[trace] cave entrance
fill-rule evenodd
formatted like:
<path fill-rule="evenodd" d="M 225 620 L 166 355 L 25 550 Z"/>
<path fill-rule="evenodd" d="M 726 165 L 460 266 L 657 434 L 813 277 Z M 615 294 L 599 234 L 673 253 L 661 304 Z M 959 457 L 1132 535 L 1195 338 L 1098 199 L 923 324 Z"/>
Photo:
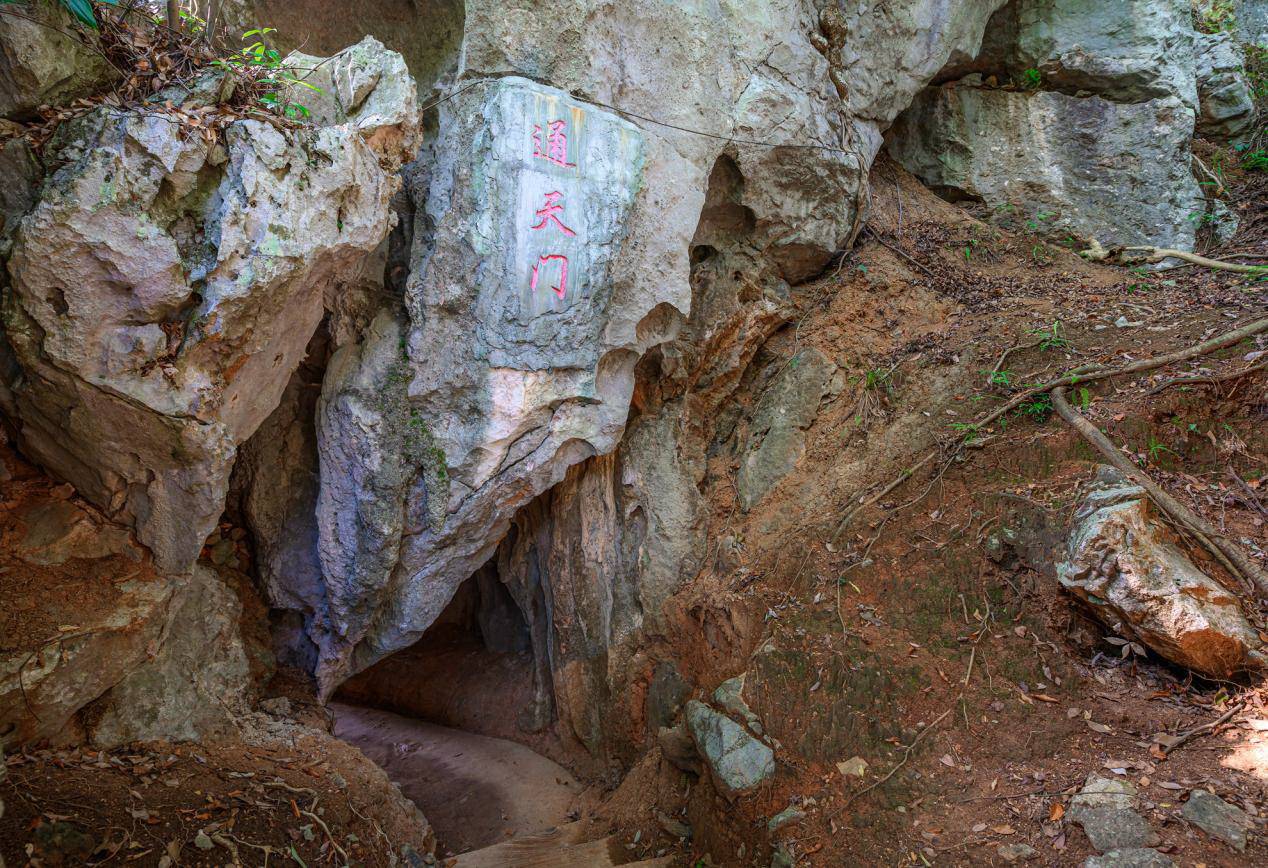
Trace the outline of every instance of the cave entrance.
<path fill-rule="evenodd" d="M 533 662 L 528 624 L 490 563 L 462 583 L 441 615 L 416 643 L 386 658 L 343 684 L 335 697 L 341 701 L 389 710 L 433 723 L 497 737 L 512 737 L 515 724 L 515 713 L 531 700 Z"/>
<path fill-rule="evenodd" d="M 553 752 L 547 732 L 528 733 L 521 724 L 535 694 L 529 625 L 490 562 L 462 584 L 443 613 L 416 643 L 390 656 L 344 683 L 329 706 L 335 715 L 335 735 L 357 747 L 387 772 L 432 824 L 441 853 L 458 854 L 506 840 L 509 835 L 531 834 L 565 823 L 576 810 L 583 787 L 565 768 L 543 754 Z"/>

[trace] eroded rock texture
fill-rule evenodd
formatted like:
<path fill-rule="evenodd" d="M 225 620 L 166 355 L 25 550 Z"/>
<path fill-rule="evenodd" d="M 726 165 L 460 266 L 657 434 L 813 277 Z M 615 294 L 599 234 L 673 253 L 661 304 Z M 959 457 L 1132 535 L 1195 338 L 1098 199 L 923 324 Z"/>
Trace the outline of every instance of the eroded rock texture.
<path fill-rule="evenodd" d="M 886 140 L 894 157 L 927 184 L 956 197 L 979 200 L 992 208 L 1019 212 L 1034 225 L 1060 238 L 1107 244 L 1145 244 L 1192 250 L 1199 227 L 1217 221 L 1223 206 L 1207 201 L 1192 174 L 1190 146 L 1196 123 L 1205 134 L 1229 136 L 1240 132 L 1248 107 L 1249 93 L 1239 81 L 1241 63 L 1224 38 L 1195 33 L 1190 0 L 1014 0 L 992 17 L 980 54 L 948 65 L 937 77 L 944 84 L 925 90 L 891 129 Z"/>
<path fill-rule="evenodd" d="M 624 446 L 617 463 L 590 462 L 578 483 L 585 495 L 552 494 L 588 515 L 623 489 L 634 499 L 601 539 L 612 552 L 657 548 L 605 580 L 616 602 L 595 591 L 574 623 L 590 638 L 568 643 L 579 658 L 596 661 L 638 629 L 692 570 L 689 549 L 700 495 L 692 490 L 706 438 L 674 450 L 686 425 L 708 438 L 710 407 L 718 407 L 765 336 L 783 320 L 781 288 L 814 275 L 857 234 L 866 204 L 866 171 L 880 144 L 880 130 L 950 57 L 975 54 L 986 18 L 1000 3 L 910 4 L 910 8 L 821 13 L 809 3 L 780 1 L 704 9 L 654 3 L 590 10 L 582 4 L 510 9 L 501 4 L 466 3 L 457 80 L 417 161 L 407 169 L 406 233 L 388 254 L 388 277 L 377 314 L 341 329 L 332 317 L 332 352 L 310 440 L 283 438 L 318 458 L 309 475 L 288 482 L 268 473 L 268 494 L 249 488 L 247 500 L 274 517 L 255 522 L 265 552 L 281 551 L 279 517 L 315 513 L 316 556 L 298 556 L 294 568 L 269 555 L 274 602 L 299 611 L 305 637 L 297 651 L 315 657 L 323 689 L 419 638 L 463 581 L 492 556 L 521 509 L 565 478 L 568 468 Z M 690 378 L 704 379 L 688 413 L 680 402 L 626 427 L 638 359 L 684 331 L 726 355 L 684 342 L 665 358 L 681 394 Z M 688 253 L 694 244 L 705 258 L 743 241 L 727 253 L 767 270 L 763 288 L 720 289 L 716 300 L 693 301 Z M 595 586 L 594 573 L 613 553 L 583 564 L 552 546 L 553 571 L 537 583 L 556 590 Z M 605 104 L 712 135 L 691 135 L 606 108 Z M 541 521 L 564 528 L 569 508 L 555 503 Z M 533 582 L 502 576 L 529 606 Z M 525 526 L 516 546 L 560 532 Z M 563 654 L 542 682 L 562 691 Z M 596 672 L 567 676 L 577 684 L 611 685 Z M 858 71 L 876 65 L 889 69 L 884 87 Z M 861 82 L 856 92 L 840 86 L 852 74 Z M 713 178 L 718 202 L 705 202 Z"/>
<path fill-rule="evenodd" d="M 154 114 L 100 109 L 63 127 L 44 159 L 59 168 L 41 186 L 38 201 L 18 226 L 8 267 L 12 288 L 5 302 L 5 327 L 19 371 L 8 383 L 7 410 L 19 421 L 22 449 L 135 532 L 165 572 L 189 568 L 222 509 L 235 451 L 274 408 L 323 315 L 323 295 L 350 279 L 366 256 L 382 242 L 391 226 L 390 198 L 397 184 L 379 160 L 397 160 L 416 119 L 407 101 L 390 117 L 374 106 L 372 116 L 289 135 L 253 119 L 229 127 L 224 146 L 182 133 L 170 120 Z M 365 65 L 382 65 L 385 54 L 368 44 Z M 377 154 L 371 145 L 385 145 L 392 153 Z M 390 136 L 375 131 L 399 126 Z"/>
<path fill-rule="evenodd" d="M 1262 670 L 1267 662 L 1258 634 L 1243 613 L 1237 596 L 1201 571 L 1181 550 L 1173 534 L 1155 514 L 1142 489 L 1129 483 L 1111 467 L 1101 467 L 1095 483 L 1075 517 L 1076 522 L 1068 542 L 1066 559 L 1056 567 L 1060 584 L 1086 602 L 1097 618 L 1126 638 L 1136 640 L 1172 662 L 1213 677 L 1224 678 L 1249 670 Z"/>
<path fill-rule="evenodd" d="M 644 650 L 666 629 L 664 603 L 721 551 L 704 544 L 701 484 L 711 449 L 729 449 L 741 469 L 739 509 L 755 508 L 801 458 L 803 433 L 840 384 L 834 362 L 813 352 L 753 370 L 760 347 L 793 316 L 788 288 L 814 277 L 853 242 L 867 213 L 867 173 L 891 122 L 917 100 L 891 134 L 892 147 L 933 182 L 984 197 L 1012 198 L 1017 174 L 1029 203 L 1059 213 L 1062 227 L 1183 246 L 1191 242 L 1196 190 L 1187 162 L 1198 97 L 1191 30 L 1178 2 L 1096 4 L 1033 0 L 988 0 L 827 3 L 793 0 L 704 4 L 427 2 L 313 16 L 329 4 L 230 3 L 231 21 L 283 14 L 324 53 L 373 30 L 400 55 L 369 38 L 327 62 L 296 54 L 323 91 L 308 99 L 315 125 L 294 136 L 251 120 L 232 127 L 223 146 L 180 137 L 153 115 L 99 111 L 67 127 L 44 157 L 53 174 L 30 196 L 43 167 L 21 152 L 0 154 L 32 181 L 1 200 L 7 226 L 22 213 L 9 259 L 6 329 L 13 353 L 3 400 L 29 454 L 135 533 L 167 574 L 187 571 L 228 499 L 250 527 L 262 588 L 276 611 L 282 652 L 316 675 L 322 692 L 422 636 L 469 576 L 503 583 L 526 623 L 534 657 L 534 692 L 523 723 L 537 729 L 556 721 L 596 756 L 655 735 L 640 724 L 640 683 L 667 664 Z M 977 84 L 926 90 L 933 79 L 1008 74 L 1035 66 L 1047 84 L 1036 95 Z M 171 727 L 106 715 L 102 742 Z M 729 400 L 743 384 L 756 404 L 748 419 Z M 442 100 L 421 110 L 410 73 Z M 230 653 L 217 665 L 233 681 L 239 666 Z"/>

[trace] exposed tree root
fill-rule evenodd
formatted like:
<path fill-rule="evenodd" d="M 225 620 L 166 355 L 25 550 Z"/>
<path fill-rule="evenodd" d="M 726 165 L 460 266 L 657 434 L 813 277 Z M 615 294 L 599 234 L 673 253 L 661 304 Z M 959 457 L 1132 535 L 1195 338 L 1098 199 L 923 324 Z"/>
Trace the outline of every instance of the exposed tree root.
<path fill-rule="evenodd" d="M 1268 265 L 1244 265 L 1223 260 L 1210 258 L 1180 250 L 1150 246 L 1134 246 L 1107 248 L 1094 241 L 1089 248 L 1080 253 L 1083 257 L 1092 261 L 1102 262 L 1117 257 L 1127 262 L 1140 262 L 1159 263 L 1169 259 L 1178 259 L 1191 264 L 1215 270 L 1220 270 L 1246 274 L 1268 274 Z"/>
<path fill-rule="evenodd" d="M 1195 384 L 1216 385 L 1220 383 L 1236 380 L 1260 370 L 1268 369 L 1268 360 L 1236 371 L 1211 376 L 1190 376 L 1171 379 L 1153 388 L 1145 394 L 1152 395 L 1178 385 Z"/>
<path fill-rule="evenodd" d="M 1077 367 L 1044 383 L 1019 393 L 999 407 L 969 425 L 970 432 L 975 434 L 1030 399 L 1062 387 L 1140 373 L 1208 354 L 1233 346 L 1249 337 L 1268 331 L 1268 316 L 1224 334 L 1177 351 L 1113 368 L 1095 364 Z M 908 480 L 915 472 L 941 455 L 946 454 L 946 466 L 962 454 L 965 448 L 974 444 L 972 438 L 953 446 L 940 444 L 869 497 L 851 497 L 852 506 L 847 510 L 826 542 L 834 545 L 851 521 L 863 510 L 875 504 Z M 1260 594 L 1268 598 L 1268 580 L 1241 550 L 1224 541 L 1235 550 L 1242 563 L 1251 569 L 1234 569 L 1229 562 L 1238 563 L 1221 549 L 1219 559 L 1233 575 L 1252 582 Z M 808 549 L 789 585 L 790 589 L 802 575 L 812 554 Z"/>
<path fill-rule="evenodd" d="M 1245 704 L 1238 704 L 1230 708 L 1217 719 L 1206 724 L 1200 725 L 1182 733 L 1167 745 L 1162 746 L 1163 755 L 1169 755 L 1187 742 L 1198 736 L 1212 732 L 1218 727 L 1228 721 L 1245 708 Z"/>
<path fill-rule="evenodd" d="M 1065 397 L 1065 387 L 1057 387 L 1051 392 L 1055 411 L 1095 448 L 1113 466 L 1146 491 L 1152 500 L 1169 516 L 1191 534 L 1234 576 L 1244 582 L 1249 581 L 1261 595 L 1268 596 L 1268 577 L 1241 548 L 1221 534 L 1200 516 L 1190 510 L 1158 486 L 1149 476 L 1124 456 L 1104 434 L 1070 406 Z"/>
<path fill-rule="evenodd" d="M 1156 263 L 1173 258 L 1210 269 L 1228 271 L 1247 274 L 1268 273 L 1268 266 L 1258 265 L 1246 265 L 1208 258 L 1200 255 L 1174 249 L 1151 247 L 1126 247 L 1123 252 L 1139 252 L 1144 253 L 1145 262 Z"/>

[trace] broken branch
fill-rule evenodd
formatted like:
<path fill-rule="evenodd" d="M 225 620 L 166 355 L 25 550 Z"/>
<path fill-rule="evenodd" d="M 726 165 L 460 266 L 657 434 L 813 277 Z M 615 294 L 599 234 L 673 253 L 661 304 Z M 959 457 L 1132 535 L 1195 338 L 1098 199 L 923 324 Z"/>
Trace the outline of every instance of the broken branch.
<path fill-rule="evenodd" d="M 1058 414 L 1103 455 L 1108 462 L 1145 491 L 1156 504 L 1171 518 L 1188 531 L 1235 577 L 1242 581 L 1250 581 L 1261 595 L 1268 596 L 1268 578 L 1242 549 L 1220 534 L 1204 519 L 1190 510 L 1157 485 L 1150 477 L 1125 457 L 1104 434 L 1070 406 L 1065 397 L 1065 387 L 1058 387 L 1052 390 L 1053 407 Z"/>

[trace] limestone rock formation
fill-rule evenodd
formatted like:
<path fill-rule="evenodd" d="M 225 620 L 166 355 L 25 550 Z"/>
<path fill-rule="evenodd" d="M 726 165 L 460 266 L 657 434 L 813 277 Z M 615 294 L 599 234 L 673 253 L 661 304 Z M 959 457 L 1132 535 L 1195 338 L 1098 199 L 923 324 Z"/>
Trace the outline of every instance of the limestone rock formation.
<path fill-rule="evenodd" d="M 517 510 L 562 479 L 570 465 L 615 450 L 625 428 L 636 362 L 648 349 L 678 334 L 691 312 L 687 257 L 710 176 L 724 151 L 739 183 L 733 204 L 751 244 L 764 248 L 780 278 L 797 282 L 817 272 L 857 231 L 866 199 L 865 171 L 879 144 L 879 128 L 901 109 L 903 94 L 879 89 L 853 117 L 828 73 L 862 61 L 825 37 L 836 24 L 800 2 L 772 0 L 737 16 L 687 7 L 624 8 L 582 17 L 548 5 L 513 14 L 501 4 L 466 3 L 460 73 L 465 84 L 437 108 L 436 132 L 408 176 L 413 228 L 404 303 L 406 408 L 395 404 L 424 448 L 398 482 L 371 492 L 328 468 L 335 453 L 390 454 L 393 425 L 366 428 L 383 443 L 338 444 L 341 410 L 328 403 L 321 422 L 322 527 L 356 529 L 340 567 L 323 555 L 321 586 L 327 600 L 306 602 L 305 629 L 320 658 L 320 678 L 325 688 L 417 638 L 467 577 L 489 558 Z M 878 23 L 866 13 L 847 23 L 875 43 L 866 60 L 896 59 L 899 89 L 911 94 L 953 53 L 974 52 L 994 1 L 949 11 L 928 2 Z M 641 584 L 663 599 L 688 568 L 679 556 Z M 595 103 L 605 103 L 721 136 L 713 140 L 626 118 Z M 913 54 L 905 38 L 924 25 L 937 25 L 933 54 Z M 788 149 L 726 144 L 726 135 L 762 143 L 796 143 Z M 403 518 L 400 531 L 369 518 L 367 510 Z M 650 453 L 669 433 L 647 420 Z M 312 588 L 310 566 L 281 583 Z M 665 519 L 689 523 L 689 500 Z M 719 77 L 689 75 L 706 59 Z M 653 42 L 661 47 L 654 59 L 637 48 Z"/>
<path fill-rule="evenodd" d="M 100 89 L 118 74 L 95 47 L 96 35 L 82 31 L 60 4 L 39 3 L 34 0 L 20 0 L 4 15 L 0 35 L 0 118 L 24 118 L 43 105 L 62 105 Z M 79 39 L 72 33 L 77 29 L 81 31 Z"/>
<path fill-rule="evenodd" d="M 1072 798 L 1067 816 L 1069 820 L 1082 826 L 1093 847 L 1101 852 L 1132 848 L 1146 848 L 1160 843 L 1160 838 L 1137 811 L 1137 789 L 1131 782 L 1104 778 L 1094 773 L 1089 775 L 1083 788 Z"/>
<path fill-rule="evenodd" d="M 1113 468 L 1101 467 L 1095 485 L 1079 509 L 1067 544 L 1066 559 L 1056 566 L 1060 584 L 1084 601 L 1101 621 L 1127 638 L 1136 640 L 1171 661 L 1212 677 L 1226 678 L 1238 672 L 1263 669 L 1268 662 L 1256 631 L 1243 614 L 1237 596 L 1206 575 L 1181 551 L 1172 532 L 1159 520 L 1141 488 L 1131 485 Z"/>
<path fill-rule="evenodd" d="M 797 464 L 805 450 L 805 430 L 814 420 L 837 366 L 813 348 L 790 359 L 763 394 L 753 414 L 745 456 L 737 476 L 737 485 L 741 504 L 746 510 L 759 500 Z"/>
<path fill-rule="evenodd" d="M 1083 863 L 1084 868 L 1170 868 L 1175 865 L 1173 860 L 1156 850 L 1147 848 L 1122 848 L 1108 851 L 1104 854 L 1091 856 Z"/>
<path fill-rule="evenodd" d="M 1268 46 L 1268 5 L 1261 0 L 1235 0 L 1236 19 L 1239 37 L 1245 43 L 1257 46 Z"/>
<path fill-rule="evenodd" d="M 1182 811 L 1183 816 L 1208 834 L 1225 842 L 1238 851 L 1244 851 L 1247 846 L 1247 833 L 1256 827 L 1256 821 L 1243 810 L 1223 800 L 1206 790 L 1196 789 L 1191 794 Z"/>
<path fill-rule="evenodd" d="M 20 647 L 0 654 L 0 728 L 9 731 L 5 738 L 19 744 L 38 740 L 73 741 L 77 735 L 73 721 L 77 713 L 146 661 L 150 651 L 159 647 L 165 634 L 168 613 L 175 601 L 177 584 L 146 575 L 139 568 L 131 578 L 125 575 L 113 586 L 109 605 L 85 611 L 67 628 L 43 639 L 35 648 Z"/>
<path fill-rule="evenodd" d="M 1195 57 L 1200 109 L 1197 124 L 1198 131 L 1208 136 L 1235 139 L 1253 126 L 1255 115 L 1253 96 L 1245 74 L 1244 62 L 1239 49 L 1229 33 L 1198 34 L 1197 49 Z"/>
<path fill-rule="evenodd" d="M 389 148 L 388 166 L 408 147 L 409 114 L 384 113 L 371 95 L 360 100 L 363 115 L 294 136 L 258 120 L 238 121 L 227 130 L 225 146 L 181 135 L 179 126 L 158 115 L 102 108 L 65 125 L 45 156 L 60 167 L 41 187 L 38 201 L 18 227 L 8 267 L 14 291 L 6 298 L 5 329 L 21 374 L 10 381 L 6 409 L 20 421 L 21 444 L 26 452 L 116 518 L 133 526 L 163 571 L 187 570 L 222 509 L 235 450 L 273 410 L 323 314 L 323 300 L 382 242 L 391 226 L 390 199 L 396 185 L 371 146 Z M 377 123 L 407 130 L 376 135 Z"/>
<path fill-rule="evenodd" d="M 189 576 L 178 579 L 164 626 L 153 647 L 156 652 L 130 671 L 93 707 L 89 729 L 91 741 L 98 747 L 111 747 L 133 741 L 164 740 L 205 740 L 232 730 L 235 716 L 244 712 L 251 691 L 249 665 L 239 626 L 241 606 L 234 594 L 211 569 L 198 565 Z"/>
<path fill-rule="evenodd" d="M 1220 210 L 1205 201 L 1190 169 L 1190 148 L 1199 102 L 1199 79 L 1215 126 L 1241 112 L 1223 57 L 1194 33 L 1189 0 L 1119 0 L 1104 4 L 1081 0 L 1013 0 L 993 16 L 979 55 L 950 64 L 938 75 L 945 85 L 924 90 L 887 135 L 888 148 L 898 161 L 932 187 L 955 196 L 976 199 L 993 208 L 1018 211 L 1044 231 L 1057 237 L 1112 244 L 1145 244 L 1191 250 L 1204 215 Z"/>
<path fill-rule="evenodd" d="M 1076 97 L 1056 92 L 1029 93 L 960 85 L 925 89 L 890 132 L 890 153 L 911 172 L 933 187 L 976 198 L 993 206 L 1017 208 L 1051 232 L 1114 244 L 1148 243 L 1184 249 L 1192 247 L 1196 222 L 1190 216 L 1205 213 L 1200 190 L 1189 169 L 1194 110 L 1172 97 L 1137 103 L 1121 103 L 1095 96 Z"/>
<path fill-rule="evenodd" d="M 1084 0 L 1013 0 L 992 18 L 975 68 L 986 74 L 999 73 L 1020 82 L 1026 69 L 1034 69 L 1041 75 L 1043 88 L 1068 93 L 1089 92 L 1114 101 L 1136 103 L 1174 96 L 1194 108 L 1198 99 L 1194 68 L 1195 41 L 1190 0 L 1113 0 L 1109 3 Z"/>

